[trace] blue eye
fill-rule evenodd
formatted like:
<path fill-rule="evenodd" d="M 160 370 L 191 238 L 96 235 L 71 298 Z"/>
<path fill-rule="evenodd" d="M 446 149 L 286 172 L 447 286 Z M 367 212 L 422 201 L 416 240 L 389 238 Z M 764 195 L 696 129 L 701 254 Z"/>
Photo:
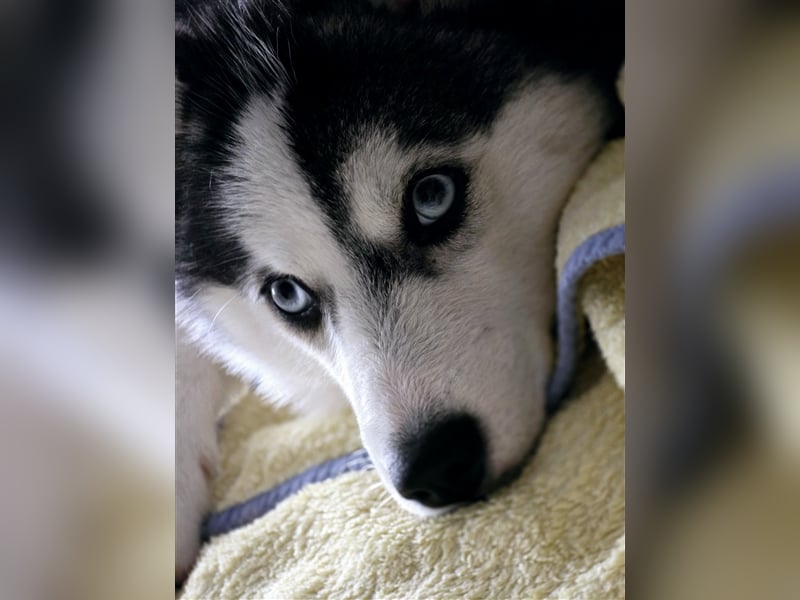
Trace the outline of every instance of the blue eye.
<path fill-rule="evenodd" d="M 303 286 L 293 279 L 286 277 L 277 279 L 270 284 L 270 296 L 275 306 L 285 313 L 292 315 L 298 315 L 308 310 L 313 304 L 313 299 L 311 295 Z"/>
<path fill-rule="evenodd" d="M 456 192 L 456 185 L 450 176 L 439 173 L 433 173 L 418 180 L 413 188 L 412 197 L 413 205 L 417 218 L 422 225 L 431 225 L 447 213 L 453 204 Z"/>

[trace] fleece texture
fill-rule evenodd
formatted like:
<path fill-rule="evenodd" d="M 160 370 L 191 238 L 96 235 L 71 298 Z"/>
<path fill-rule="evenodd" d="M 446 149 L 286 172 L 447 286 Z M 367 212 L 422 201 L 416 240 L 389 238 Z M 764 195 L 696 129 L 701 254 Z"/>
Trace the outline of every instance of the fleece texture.
<path fill-rule="evenodd" d="M 323 483 L 310 485 L 252 524 L 216 538 L 207 544 L 185 587 L 183 598 L 523 598 L 621 598 L 624 594 L 624 405 L 622 393 L 608 374 L 582 396 L 569 402 L 547 428 L 539 449 L 518 480 L 489 499 L 437 519 L 421 520 L 399 509 L 372 472 L 351 473 Z M 259 430 L 245 440 L 224 439 L 224 449 L 243 454 L 243 463 L 236 468 L 236 484 L 220 504 L 238 501 L 282 478 L 309 462 L 286 450 L 287 445 L 299 447 L 313 438 L 322 455 L 331 456 L 359 445 L 357 425 L 348 413 L 335 420 L 274 423 L 254 398 L 246 397 L 231 417 L 240 431 L 256 425 Z M 290 434 L 299 424 L 304 431 L 297 437 Z M 265 486 L 255 484 L 268 472 Z"/>
<path fill-rule="evenodd" d="M 558 237 L 556 265 L 560 283 L 568 276 L 570 265 L 583 250 L 587 241 L 598 240 L 605 243 L 605 255 L 594 261 L 578 282 L 576 313 L 586 315 L 592 331 L 609 369 L 622 389 L 625 385 L 625 264 L 624 249 L 625 193 L 624 170 L 624 140 L 615 140 L 607 145 L 578 183 L 562 215 Z M 616 238 L 623 237 L 621 252 Z M 568 347 L 570 351 L 577 352 L 577 348 Z"/>
<path fill-rule="evenodd" d="M 624 392 L 624 257 L 616 256 L 600 261 L 582 274 L 575 309 L 585 316 L 605 360 L 606 371 L 578 393 L 574 391 L 548 423 L 537 451 L 516 481 L 483 501 L 435 519 L 419 519 L 398 508 L 372 471 L 353 472 L 307 486 L 252 523 L 208 541 L 182 591 L 182 598 L 496 598 L 623 598 L 625 581 Z M 361 446 L 356 422 L 350 411 L 323 418 L 300 418 L 277 412 L 248 394 L 226 416 L 221 431 L 222 468 L 215 486 L 215 505 L 219 509 L 241 502 L 316 464 L 356 449 Z M 615 141 L 600 154 L 575 189 L 565 208 L 560 226 L 556 269 L 560 275 L 570 256 L 583 241 L 604 229 L 624 224 L 623 142 Z"/>

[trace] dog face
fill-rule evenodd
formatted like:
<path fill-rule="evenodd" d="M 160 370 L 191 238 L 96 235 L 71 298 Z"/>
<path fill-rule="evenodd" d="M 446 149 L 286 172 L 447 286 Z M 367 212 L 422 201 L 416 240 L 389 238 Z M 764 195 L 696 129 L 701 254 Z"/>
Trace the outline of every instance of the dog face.
<path fill-rule="evenodd" d="M 178 282 L 181 317 L 213 354 L 258 383 L 268 397 L 312 405 L 342 394 L 355 410 L 364 443 L 385 485 L 406 509 L 426 516 L 484 494 L 522 463 L 544 420 L 544 391 L 551 364 L 550 322 L 554 303 L 554 238 L 558 212 L 569 190 L 602 141 L 611 120 L 609 102 L 596 76 L 559 57 L 546 61 L 541 50 L 497 29 L 478 27 L 461 18 L 399 16 L 380 10 L 293 10 L 277 6 L 194 12 L 178 50 L 180 89 L 178 150 Z"/>

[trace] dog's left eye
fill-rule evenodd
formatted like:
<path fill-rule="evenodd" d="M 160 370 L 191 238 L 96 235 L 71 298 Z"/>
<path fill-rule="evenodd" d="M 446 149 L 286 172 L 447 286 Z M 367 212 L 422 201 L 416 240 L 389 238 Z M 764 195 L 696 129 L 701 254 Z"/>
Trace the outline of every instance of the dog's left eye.
<path fill-rule="evenodd" d="M 454 202 L 456 191 L 456 186 L 452 178 L 448 175 L 440 173 L 434 173 L 423 177 L 417 181 L 413 188 L 412 199 L 417 218 L 422 225 L 429 225 L 437 221 L 448 212 Z"/>
<path fill-rule="evenodd" d="M 311 295 L 302 285 L 292 278 L 286 277 L 272 281 L 269 287 L 270 296 L 275 306 L 288 315 L 299 315 L 307 311 L 313 304 L 313 299 Z"/>
<path fill-rule="evenodd" d="M 271 274 L 266 276 L 266 280 L 261 289 L 261 295 L 267 299 L 278 314 L 293 327 L 310 332 L 316 331 L 322 325 L 322 304 L 320 296 L 295 277 L 290 275 Z"/>

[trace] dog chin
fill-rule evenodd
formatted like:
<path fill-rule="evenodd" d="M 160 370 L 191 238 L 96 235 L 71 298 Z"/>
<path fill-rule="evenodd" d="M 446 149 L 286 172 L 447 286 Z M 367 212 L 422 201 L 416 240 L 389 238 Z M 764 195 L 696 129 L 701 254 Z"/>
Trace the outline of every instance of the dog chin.
<path fill-rule="evenodd" d="M 416 516 L 424 518 L 430 518 L 442 515 L 453 510 L 460 505 L 452 505 L 434 508 L 426 506 L 416 501 L 405 498 L 400 494 L 390 482 L 381 465 L 375 465 L 380 479 L 383 486 L 402 509 Z"/>
<path fill-rule="evenodd" d="M 442 507 L 432 508 L 415 501 L 404 498 L 395 492 L 393 491 L 392 495 L 400 506 L 402 508 L 413 515 L 424 518 L 431 518 L 439 516 L 452 511 L 460 505 L 453 505 Z"/>

